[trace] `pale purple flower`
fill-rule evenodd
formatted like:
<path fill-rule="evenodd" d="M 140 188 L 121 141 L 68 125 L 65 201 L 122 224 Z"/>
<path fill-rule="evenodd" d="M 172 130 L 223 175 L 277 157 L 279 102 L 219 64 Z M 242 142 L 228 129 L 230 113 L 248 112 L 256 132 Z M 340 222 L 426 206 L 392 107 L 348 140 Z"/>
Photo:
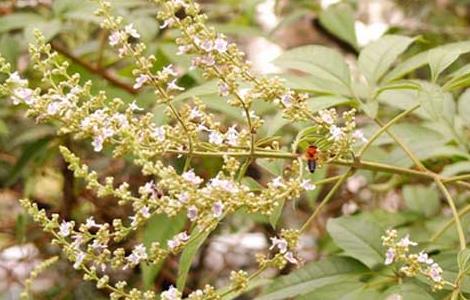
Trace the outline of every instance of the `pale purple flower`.
<path fill-rule="evenodd" d="M 13 104 L 16 105 L 20 104 L 21 101 L 25 102 L 28 105 L 33 105 L 36 101 L 37 99 L 33 97 L 34 95 L 33 90 L 32 90 L 28 88 L 16 88 L 13 92 L 13 96 L 14 96 L 13 100 Z"/>
<path fill-rule="evenodd" d="M 165 139 L 166 135 L 165 130 L 163 126 L 159 127 L 158 127 L 153 130 L 153 137 L 158 141 L 163 142 Z"/>
<path fill-rule="evenodd" d="M 318 113 L 322 121 L 329 125 L 332 125 L 334 123 L 334 119 L 330 111 L 326 110 L 320 110 Z"/>
<path fill-rule="evenodd" d="M 162 292 L 160 295 L 160 299 L 163 300 L 181 300 L 181 294 L 174 286 L 170 286 L 170 288 L 166 291 Z"/>
<path fill-rule="evenodd" d="M 433 281 L 438 282 L 442 281 L 442 277 L 441 275 L 443 270 L 441 268 L 437 263 L 433 263 L 430 268 L 429 272 L 429 276 L 431 277 Z"/>
<path fill-rule="evenodd" d="M 227 51 L 228 43 L 225 39 L 219 37 L 219 38 L 216 39 L 214 43 L 214 47 L 213 48 L 220 53 L 225 53 Z"/>
<path fill-rule="evenodd" d="M 146 219 L 150 218 L 151 215 L 150 210 L 148 206 L 143 206 L 139 211 L 139 212 L 142 216 L 142 217 Z"/>
<path fill-rule="evenodd" d="M 93 139 L 92 144 L 93 147 L 95 152 L 99 152 L 102 151 L 103 148 L 104 138 L 102 135 L 98 135 Z"/>
<path fill-rule="evenodd" d="M 194 106 L 190 112 L 189 119 L 192 120 L 197 119 L 203 117 L 203 113 L 198 109 L 200 108 L 195 107 Z"/>
<path fill-rule="evenodd" d="M 223 215 L 224 205 L 221 201 L 217 201 L 219 202 L 214 203 L 212 208 L 213 214 L 215 218 L 219 218 Z"/>
<path fill-rule="evenodd" d="M 208 66 L 212 66 L 215 65 L 215 60 L 213 56 L 209 54 L 210 55 L 206 55 L 202 57 L 199 61 L 201 64 Z"/>
<path fill-rule="evenodd" d="M 212 131 L 209 135 L 208 137 L 209 139 L 209 143 L 217 145 L 219 145 L 219 146 L 223 144 L 224 139 L 223 135 L 216 131 Z"/>
<path fill-rule="evenodd" d="M 132 37 L 138 39 L 140 38 L 140 35 L 134 27 L 134 23 L 133 25 L 132 23 L 126 26 L 125 27 L 125 32 Z"/>
<path fill-rule="evenodd" d="M 28 82 L 27 80 L 22 78 L 16 70 L 15 72 L 11 73 L 7 81 L 12 84 L 20 86 L 24 86 L 28 84 Z"/>
<path fill-rule="evenodd" d="M 403 247 L 415 246 L 419 245 L 417 243 L 410 240 L 409 238 L 409 234 L 408 234 L 400 240 L 397 244 L 398 246 Z"/>
<path fill-rule="evenodd" d="M 149 76 L 145 74 L 140 74 L 136 79 L 136 81 L 134 85 L 133 86 L 134 89 L 139 89 L 147 82 L 151 79 L 150 76 Z"/>
<path fill-rule="evenodd" d="M 216 178 L 211 179 L 210 183 L 210 187 L 215 188 L 219 188 L 227 192 L 231 193 L 235 193 L 239 192 L 239 188 L 236 185 L 232 180 L 223 179 L 219 179 L 219 177 L 214 177 Z"/>
<path fill-rule="evenodd" d="M 393 248 L 389 248 L 386 252 L 386 256 L 384 264 L 387 265 L 388 265 L 392 264 L 395 258 L 395 252 Z"/>
<path fill-rule="evenodd" d="M 197 219 L 198 215 L 198 210 L 196 206 L 193 205 L 188 208 L 187 215 L 188 219 L 193 222 Z"/>
<path fill-rule="evenodd" d="M 206 126 L 203 124 L 199 124 L 197 128 L 197 131 L 202 132 L 210 132 L 210 129 Z"/>
<path fill-rule="evenodd" d="M 269 249 L 271 250 L 277 247 L 279 249 L 280 253 L 286 253 L 288 249 L 288 244 L 286 240 L 282 238 L 280 239 L 276 237 L 271 237 L 270 239 L 272 243 L 271 247 Z"/>
<path fill-rule="evenodd" d="M 47 107 L 47 111 L 48 115 L 55 115 L 60 111 L 61 105 L 59 102 L 55 101 L 49 103 Z"/>
<path fill-rule="evenodd" d="M 221 82 L 218 83 L 219 90 L 219 94 L 224 97 L 225 97 L 229 96 L 230 92 L 230 88 L 229 87 L 226 83 L 221 81 Z"/>
<path fill-rule="evenodd" d="M 193 48 L 189 45 L 180 45 L 179 47 L 178 45 L 178 50 L 176 54 L 177 55 L 181 55 L 185 54 Z"/>
<path fill-rule="evenodd" d="M 232 146 L 238 146 L 239 142 L 239 134 L 235 127 L 237 126 L 235 125 L 231 127 L 230 127 L 227 132 L 226 135 L 227 144 L 231 145 Z"/>
<path fill-rule="evenodd" d="M 178 74 L 175 69 L 173 65 L 171 64 L 169 65 L 164 67 L 161 72 L 165 75 L 168 76 L 177 76 Z"/>
<path fill-rule="evenodd" d="M 284 187 L 283 180 L 284 179 L 280 176 L 275 178 L 274 178 L 271 183 L 271 185 L 275 188 L 279 188 Z"/>
<path fill-rule="evenodd" d="M 177 198 L 181 203 L 187 203 L 190 197 L 190 196 L 188 192 L 182 192 L 184 193 L 180 193 Z"/>
<path fill-rule="evenodd" d="M 115 31 L 117 32 L 113 32 L 109 37 L 109 45 L 113 47 L 117 45 L 121 41 L 122 37 L 122 33 L 119 31 Z"/>
<path fill-rule="evenodd" d="M 163 28 L 171 27 L 174 23 L 175 22 L 174 19 L 170 18 L 168 20 L 167 18 L 161 26 L 160 24 L 160 29 L 165 29 Z"/>
<path fill-rule="evenodd" d="M 86 219 L 86 221 L 85 225 L 88 229 L 95 228 L 101 228 L 101 225 L 97 224 L 94 219 L 93 217 L 90 217 Z"/>
<path fill-rule="evenodd" d="M 335 125 L 333 125 L 330 127 L 330 131 L 331 139 L 337 141 L 342 137 L 343 133 L 342 129 L 339 127 Z"/>
<path fill-rule="evenodd" d="M 132 266 L 134 266 L 138 264 L 142 261 L 147 259 L 148 257 L 145 246 L 143 244 L 139 244 L 135 246 L 132 252 L 126 259 Z"/>
<path fill-rule="evenodd" d="M 72 232 L 74 225 L 74 223 L 73 222 L 69 222 L 63 221 L 59 227 L 59 231 L 58 234 L 63 237 L 68 237 Z"/>
<path fill-rule="evenodd" d="M 354 131 L 352 136 L 357 140 L 362 141 L 360 142 L 367 143 L 368 141 L 368 140 L 364 135 L 363 131 L 361 130 L 356 130 Z"/>
<path fill-rule="evenodd" d="M 203 179 L 198 176 L 194 173 L 194 170 L 190 170 L 182 174 L 183 179 L 193 184 L 194 185 L 198 185 L 202 183 L 203 181 Z"/>
<path fill-rule="evenodd" d="M 200 46 L 204 51 L 208 52 L 212 51 L 214 46 L 214 42 L 211 40 L 207 40 L 203 41 L 200 45 Z"/>
<path fill-rule="evenodd" d="M 86 254 L 82 251 L 78 251 L 78 253 L 76 255 L 75 263 L 73 264 L 73 268 L 75 269 L 79 269 L 83 262 L 86 256 Z"/>
<path fill-rule="evenodd" d="M 281 103 L 287 108 L 291 107 L 292 105 L 292 97 L 290 93 L 288 93 L 284 95 L 281 98 Z"/>
<path fill-rule="evenodd" d="M 418 262 L 423 263 L 428 265 L 432 265 L 434 263 L 433 259 L 429 258 L 428 254 L 422 251 L 422 252 L 419 253 L 418 258 L 417 257 Z"/>

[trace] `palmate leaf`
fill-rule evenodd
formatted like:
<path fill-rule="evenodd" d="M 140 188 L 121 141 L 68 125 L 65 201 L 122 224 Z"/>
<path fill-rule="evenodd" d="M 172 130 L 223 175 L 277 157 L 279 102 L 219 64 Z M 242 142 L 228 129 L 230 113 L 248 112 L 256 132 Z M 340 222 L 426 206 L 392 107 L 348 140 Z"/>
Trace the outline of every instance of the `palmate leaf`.
<path fill-rule="evenodd" d="M 384 250 L 381 243 L 381 237 L 383 233 L 383 230 L 380 225 L 368 220 L 363 219 L 359 217 L 340 217 L 342 218 L 330 219 L 327 224 L 327 230 L 335 243 L 338 246 L 344 251 L 346 255 L 354 258 L 360 261 L 370 268 L 372 268 L 383 263 L 384 259 Z"/>
<path fill-rule="evenodd" d="M 363 75 L 366 77 L 370 84 L 375 85 L 382 77 L 391 66 L 396 59 L 413 43 L 414 39 L 408 37 L 396 35 L 387 35 L 372 43 L 371 43 L 362 50 L 359 56 L 358 63 L 359 68 Z"/>
<path fill-rule="evenodd" d="M 440 202 L 439 198 L 438 193 L 434 188 L 421 185 L 407 185 L 403 187 L 403 196 L 407 207 L 412 211 L 418 213 L 423 216 L 427 217 L 431 217 L 437 214 L 440 210 Z"/>
<path fill-rule="evenodd" d="M 256 300 L 271 300 L 286 299 L 310 293 L 317 289 L 333 284 L 341 284 L 341 282 L 347 282 L 356 281 L 367 272 L 367 268 L 354 259 L 339 257 L 333 257 L 320 261 L 310 263 L 288 275 L 282 276 L 273 281 L 273 282 L 262 295 L 256 298 Z"/>
<path fill-rule="evenodd" d="M 339 4 L 337 5 L 333 5 L 329 7 L 325 10 L 320 13 L 319 20 L 322 25 L 330 32 L 342 40 L 348 43 L 355 48 L 358 48 L 355 27 L 355 19 L 354 12 L 350 5 L 346 4 Z"/>
<path fill-rule="evenodd" d="M 321 82 L 325 92 L 332 94 L 350 95 L 351 76 L 349 68 L 343 57 L 338 51 L 322 46 L 309 45 L 297 48 L 286 52 L 275 60 L 275 64 L 281 67 L 289 69 L 295 69 L 307 73 L 311 75 L 308 80 L 313 83 Z"/>

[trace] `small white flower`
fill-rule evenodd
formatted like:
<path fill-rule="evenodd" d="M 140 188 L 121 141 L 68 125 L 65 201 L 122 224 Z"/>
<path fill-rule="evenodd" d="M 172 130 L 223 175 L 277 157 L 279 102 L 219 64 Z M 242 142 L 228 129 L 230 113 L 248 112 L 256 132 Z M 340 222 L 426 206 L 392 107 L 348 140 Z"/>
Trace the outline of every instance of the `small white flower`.
<path fill-rule="evenodd" d="M 117 32 L 113 32 L 109 37 L 109 45 L 113 47 L 117 45 L 121 41 L 122 37 L 122 33 L 119 31 L 115 31 Z"/>
<path fill-rule="evenodd" d="M 281 239 L 276 237 L 271 237 L 270 239 L 272 243 L 271 247 L 269 249 L 271 250 L 277 247 L 279 249 L 280 253 L 286 253 L 288 249 L 288 244 L 286 240 L 282 238 Z"/>
<path fill-rule="evenodd" d="M 100 135 L 98 135 L 93 139 L 92 144 L 93 147 L 95 152 L 99 152 L 103 150 L 104 137 Z"/>
<path fill-rule="evenodd" d="M 140 76 L 136 78 L 136 81 L 134 85 L 133 86 L 134 89 L 139 89 L 147 82 L 151 79 L 150 76 L 149 76 L 145 74 L 138 75 Z"/>
<path fill-rule="evenodd" d="M 172 286 L 170 286 L 170 288 L 166 291 L 162 292 L 160 295 L 161 300 L 181 300 L 181 298 L 182 294 L 176 288 Z"/>
<path fill-rule="evenodd" d="M 224 208 L 224 204 L 222 202 L 218 201 L 219 202 L 214 203 L 212 208 L 213 214 L 215 218 L 219 218 L 222 217 Z"/>
<path fill-rule="evenodd" d="M 393 248 L 389 248 L 386 252 L 386 256 L 384 264 L 387 265 L 388 265 L 392 264 L 395 258 L 395 252 Z"/>
<path fill-rule="evenodd" d="M 61 104 L 59 102 L 55 101 L 54 101 L 50 103 L 49 103 L 47 107 L 47 111 L 48 115 L 56 115 L 59 111 L 61 107 Z"/>
<path fill-rule="evenodd" d="M 220 53 L 225 53 L 227 51 L 228 43 L 225 39 L 219 37 L 219 38 L 216 39 L 214 43 L 214 49 Z"/>
<path fill-rule="evenodd" d="M 105 139 L 108 138 L 112 137 L 115 133 L 114 129 L 110 128 L 111 127 L 107 127 L 102 130 L 102 135 Z"/>
<path fill-rule="evenodd" d="M 7 81 L 12 84 L 20 86 L 24 86 L 28 84 L 28 82 L 27 80 L 22 78 L 16 70 L 15 72 L 11 73 Z"/>
<path fill-rule="evenodd" d="M 426 253 L 422 251 L 422 252 L 419 253 L 418 258 L 417 257 L 418 262 L 426 264 L 431 265 L 434 263 L 433 259 L 429 258 L 427 253 Z"/>
<path fill-rule="evenodd" d="M 222 81 L 218 83 L 219 90 L 219 94 L 224 97 L 226 97 L 230 95 L 230 89 L 228 85 L 224 82 L 222 82 Z"/>
<path fill-rule="evenodd" d="M 13 100 L 13 104 L 16 105 L 20 104 L 20 102 L 24 102 L 28 105 L 32 105 L 38 100 L 32 96 L 34 96 L 33 90 L 32 90 L 28 88 L 16 88 L 13 92 L 13 96 L 14 96 Z"/>
<path fill-rule="evenodd" d="M 138 264 L 142 261 L 147 259 L 148 257 L 145 246 L 142 244 L 136 245 L 132 252 L 126 259 L 132 266 L 134 266 Z"/>
<path fill-rule="evenodd" d="M 442 281 L 442 277 L 441 275 L 443 270 L 441 268 L 437 263 L 433 263 L 430 268 L 429 272 L 429 276 L 431 277 L 433 281 L 438 282 Z"/>
<path fill-rule="evenodd" d="M 194 170 L 190 170 L 182 174 L 183 179 L 193 184 L 194 185 L 198 185 L 202 183 L 203 181 L 203 179 L 198 176 L 194 173 Z"/>
<path fill-rule="evenodd" d="M 293 264 L 298 264 L 298 260 L 296 259 L 291 251 L 289 251 L 284 254 L 284 258 L 289 262 Z"/>
<path fill-rule="evenodd" d="M 339 127 L 335 125 L 332 125 L 330 128 L 331 139 L 337 141 L 342 137 L 343 133 L 342 129 Z"/>
<path fill-rule="evenodd" d="M 179 233 L 177 236 L 178 239 L 183 242 L 187 242 L 190 238 L 188 234 L 187 235 L 186 231 L 182 231 L 184 232 Z"/>
<path fill-rule="evenodd" d="M 59 231 L 58 234 L 63 237 L 68 237 L 72 232 L 74 225 L 74 223 L 73 222 L 69 222 L 63 221 L 59 227 Z"/>
<path fill-rule="evenodd" d="M 334 123 L 334 119 L 330 111 L 326 110 L 320 110 L 318 113 L 322 121 L 326 123 L 327 124 L 332 125 Z"/>
<path fill-rule="evenodd" d="M 132 23 L 126 26 L 125 27 L 125 31 L 126 33 L 134 38 L 139 39 L 140 37 L 140 35 L 134 27 L 134 23 L 133 25 Z"/>
<path fill-rule="evenodd" d="M 284 187 L 283 180 L 284 179 L 280 176 L 275 178 L 274 178 L 271 183 L 271 185 L 275 188 L 279 188 Z"/>
<path fill-rule="evenodd" d="M 165 75 L 168 76 L 177 76 L 178 74 L 175 69 L 173 65 L 171 64 L 169 65 L 164 67 L 161 72 Z"/>
<path fill-rule="evenodd" d="M 138 106 L 136 101 L 134 100 L 129 106 L 129 108 L 133 111 L 143 111 L 144 109 Z"/>
<path fill-rule="evenodd" d="M 283 103 L 283 105 L 287 108 L 291 107 L 292 105 L 292 95 L 289 93 L 286 94 L 281 97 L 281 103 Z"/>
<path fill-rule="evenodd" d="M 193 205 L 188 208 L 187 215 L 188 219 L 193 222 L 197 219 L 198 215 L 198 210 L 196 206 Z"/>
<path fill-rule="evenodd" d="M 237 126 L 235 125 L 231 127 L 230 127 L 227 132 L 226 135 L 227 144 L 231 145 L 232 146 L 238 146 L 239 142 L 239 134 L 235 127 Z"/>
<path fill-rule="evenodd" d="M 198 119 L 202 117 L 203 117 L 203 113 L 196 107 L 193 107 L 190 113 L 189 118 L 191 120 Z"/>
<path fill-rule="evenodd" d="M 178 45 L 178 50 L 176 54 L 178 55 L 182 55 L 185 54 L 193 48 L 189 45 L 180 45 L 179 47 Z"/>
<path fill-rule="evenodd" d="M 210 132 L 210 129 L 206 126 L 203 124 L 199 124 L 197 128 L 197 131 L 200 132 Z"/>
<path fill-rule="evenodd" d="M 214 177 L 216 178 L 211 179 L 209 186 L 213 188 L 219 188 L 227 192 L 231 193 L 235 193 L 239 192 L 239 189 L 235 183 L 231 180 L 223 179 L 219 179 L 219 177 Z"/>
<path fill-rule="evenodd" d="M 419 245 L 417 243 L 410 240 L 409 238 L 409 234 L 408 234 L 400 240 L 397 244 L 398 246 L 403 247 L 415 246 Z"/>
<path fill-rule="evenodd" d="M 177 85 L 176 83 L 177 79 L 175 79 L 169 83 L 167 87 L 168 90 L 177 90 L 182 91 L 186 90 L 184 88 Z"/>
<path fill-rule="evenodd" d="M 142 187 L 141 187 L 139 192 L 144 195 L 150 195 L 154 193 L 155 191 L 155 184 L 153 180 L 150 181 L 145 183 L 146 184 Z"/>
<path fill-rule="evenodd" d="M 174 19 L 169 18 L 171 19 L 166 19 L 162 25 L 160 25 L 160 29 L 165 29 L 163 28 L 171 27 L 174 23 Z"/>
<path fill-rule="evenodd" d="M 79 251 L 76 256 L 75 262 L 73 266 L 74 269 L 79 269 L 83 262 L 86 256 L 86 255 L 83 251 Z"/>
<path fill-rule="evenodd" d="M 86 219 L 86 221 L 85 225 L 88 229 L 95 228 L 101 228 L 101 225 L 97 224 L 94 219 L 93 217 L 90 217 Z"/>
<path fill-rule="evenodd" d="M 214 42 L 211 40 L 206 40 L 200 44 L 200 46 L 204 51 L 209 52 L 213 50 L 214 46 Z"/>
<path fill-rule="evenodd" d="M 190 196 L 188 192 L 182 192 L 184 193 L 180 193 L 177 198 L 181 203 L 187 203 L 190 197 Z"/>
<path fill-rule="evenodd" d="M 155 128 L 153 131 L 153 137 L 158 141 L 163 142 L 165 139 L 166 135 L 165 130 L 163 126 L 162 126 Z"/>
<path fill-rule="evenodd" d="M 209 135 L 209 143 L 214 144 L 219 146 L 223 144 L 224 139 L 223 135 L 216 131 L 212 131 Z"/>
<path fill-rule="evenodd" d="M 146 219 L 150 218 L 151 215 L 150 210 L 148 206 L 143 206 L 139 211 L 139 212 L 142 216 L 143 217 Z"/>
<path fill-rule="evenodd" d="M 312 184 L 310 180 L 308 179 L 304 179 L 303 181 L 302 179 L 301 186 L 302 188 L 307 191 L 311 191 L 316 189 L 316 185 Z"/>

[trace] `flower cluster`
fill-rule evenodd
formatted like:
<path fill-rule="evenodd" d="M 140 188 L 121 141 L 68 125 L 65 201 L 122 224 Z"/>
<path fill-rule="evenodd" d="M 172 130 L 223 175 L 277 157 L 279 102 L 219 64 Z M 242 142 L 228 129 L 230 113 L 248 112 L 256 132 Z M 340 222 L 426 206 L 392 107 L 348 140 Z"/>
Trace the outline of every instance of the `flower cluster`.
<path fill-rule="evenodd" d="M 153 291 L 126 290 L 126 282 L 110 283 L 110 278 L 105 273 L 111 269 L 130 269 L 142 264 L 158 264 L 171 255 L 177 255 L 200 234 L 210 232 L 228 215 L 243 208 L 249 213 L 271 214 L 284 201 L 299 198 L 303 192 L 315 189 L 315 185 L 302 177 L 302 167 L 295 154 L 288 153 L 293 160 L 285 171 L 261 189 L 252 190 L 241 181 L 249 165 L 259 157 L 276 158 L 280 148 L 279 142 L 268 137 L 258 138 L 258 130 L 265 120 L 253 110 L 253 102 L 258 99 L 277 105 L 288 119 L 313 122 L 318 143 L 324 162 L 349 152 L 355 138 L 354 111 L 343 113 L 341 126 L 334 110 L 323 111 L 316 117 L 306 107 L 307 95 L 296 92 L 284 86 L 279 78 L 257 77 L 252 74 L 242 52 L 225 36 L 206 26 L 197 4 L 187 0 L 155 1 L 160 7 L 157 18 L 161 21 L 161 28 L 177 28 L 182 34 L 177 40 L 179 54 L 191 56 L 193 67 L 201 70 L 204 76 L 218 81 L 219 94 L 232 106 L 238 108 L 246 120 L 245 124 L 222 124 L 206 107 L 200 99 L 194 98 L 188 103 L 177 105 L 174 100 L 185 89 L 178 84 L 180 72 L 171 64 L 155 72 L 155 56 L 144 56 L 146 47 L 140 40 L 140 35 L 133 24 L 124 24 L 123 18 L 113 16 L 109 2 L 99 1 L 100 8 L 97 14 L 103 18 L 102 27 L 109 31 L 108 44 L 116 49 L 119 56 L 134 60 L 134 90 L 151 88 L 157 97 L 156 104 L 164 104 L 169 121 L 162 125 L 156 125 L 153 114 L 147 112 L 134 100 L 110 99 L 104 91 L 92 93 L 93 82 L 82 82 L 79 74 L 69 74 L 69 64 L 58 57 L 40 33 L 36 32 L 36 43 L 30 47 L 31 62 L 43 81 L 35 88 L 17 72 L 13 72 L 0 56 L 0 71 L 8 76 L 0 86 L 0 93 L 9 96 L 13 104 L 26 107 L 28 115 L 38 122 L 53 122 L 60 128 L 58 133 L 70 135 L 79 140 L 88 140 L 95 153 L 110 150 L 115 157 L 130 157 L 144 175 L 153 178 L 139 187 L 132 188 L 126 183 L 116 184 L 113 177 L 101 178 L 67 148 L 60 147 L 61 153 L 75 177 L 83 180 L 98 197 L 114 197 L 120 205 L 128 205 L 133 209 L 125 219 L 116 218 L 110 223 L 98 223 L 91 217 L 81 222 L 62 220 L 55 214 L 50 217 L 27 199 L 21 204 L 45 230 L 54 236 L 54 243 L 60 246 L 75 269 L 83 271 L 85 280 L 94 280 L 98 287 L 112 290 L 111 299 L 155 299 Z M 160 214 L 172 217 L 183 213 L 192 225 L 190 230 L 178 233 L 163 245 L 156 243 L 149 245 L 138 243 L 126 248 L 117 244 L 143 226 L 152 216 Z M 273 257 L 260 259 L 260 266 L 281 268 L 288 263 L 298 264 L 299 260 L 295 255 L 299 232 L 295 230 L 283 230 L 279 237 L 273 237 L 271 250 L 277 251 Z M 192 169 L 191 158 L 198 156 L 223 157 L 223 168 L 212 178 L 204 178 L 197 169 Z M 244 270 L 232 273 L 231 279 L 233 290 L 243 290 L 247 287 L 248 277 Z M 190 294 L 189 299 L 218 299 L 219 294 L 211 285 Z M 160 295 L 162 299 L 181 299 L 182 293 L 171 287 Z M 176 159 L 185 157 L 184 169 L 179 173 L 168 161 L 168 157 Z M 186 11 L 184 19 L 176 16 L 179 9 Z"/>
<path fill-rule="evenodd" d="M 409 248 L 419 245 L 415 242 L 411 241 L 409 235 L 405 236 L 398 240 L 398 234 L 396 230 L 387 230 L 386 235 L 382 237 L 384 247 L 387 247 L 386 256 L 384 264 L 389 266 L 393 263 L 399 263 L 401 266 L 399 271 L 409 277 L 415 277 L 420 274 L 428 278 L 432 283 L 433 289 L 438 290 L 442 289 L 447 282 L 443 279 L 442 274 L 443 270 L 426 252 L 412 253 Z"/>

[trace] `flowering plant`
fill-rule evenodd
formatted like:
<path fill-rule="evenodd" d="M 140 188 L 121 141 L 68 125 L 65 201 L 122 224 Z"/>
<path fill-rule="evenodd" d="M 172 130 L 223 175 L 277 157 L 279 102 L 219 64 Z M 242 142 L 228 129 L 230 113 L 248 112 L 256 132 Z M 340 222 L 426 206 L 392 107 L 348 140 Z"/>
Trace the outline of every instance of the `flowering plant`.
<path fill-rule="evenodd" d="M 52 241 L 86 281 L 92 281 L 98 289 L 106 290 L 111 299 L 228 299 L 266 284 L 258 299 L 281 299 L 303 296 L 312 299 L 333 284 L 353 284 L 356 295 L 389 296 L 395 283 L 410 290 L 448 294 L 455 299 L 470 292 L 465 284 L 467 268 L 466 233 L 461 219 L 469 209 L 463 207 L 460 213 L 448 185 L 464 190 L 469 188 L 468 175 L 441 173 L 428 162 L 446 150 L 458 156 L 458 147 L 468 149 L 464 138 L 455 132 L 460 118 L 455 109 L 449 112 L 450 91 L 457 91 L 468 74 L 468 66 L 456 71 L 442 84 L 438 83 L 439 75 L 462 54 L 470 50 L 467 44 L 449 45 L 451 55 L 438 48 L 411 58 L 390 70 L 395 60 L 415 41 L 405 36 L 388 35 L 364 48 L 358 56 L 359 78 L 353 79 L 349 67 L 338 52 L 319 46 L 307 46 L 288 51 L 279 60 L 279 65 L 310 73 L 312 82 L 299 87 L 304 77 L 263 76 L 255 73 L 245 55 L 229 37 L 209 26 L 200 5 L 190 0 L 153 0 L 148 5 L 155 9 L 160 29 L 169 31 L 175 38 L 176 55 L 190 59 L 190 70 L 198 73 L 213 89 L 217 99 L 202 99 L 195 88 L 186 90 L 182 67 L 160 62 L 148 48 L 136 26 L 114 11 L 112 2 L 97 0 L 99 23 L 106 35 L 103 40 L 113 49 L 118 59 L 129 63 L 134 82 L 128 89 L 131 93 L 150 92 L 153 105 L 164 108 L 164 114 L 155 114 L 138 101 L 114 97 L 77 73 L 40 31 L 36 31 L 29 51 L 35 75 L 42 79 L 38 82 L 30 82 L 1 57 L 0 70 L 5 76 L 0 91 L 15 105 L 26 109 L 28 117 L 42 124 L 52 124 L 60 136 L 74 143 L 82 141 L 97 155 L 111 155 L 116 159 L 124 159 L 139 167 L 145 180 L 140 186 L 100 175 L 67 142 L 57 146 L 72 175 L 97 197 L 115 199 L 113 206 L 123 206 L 127 214 L 101 222 L 89 215 L 81 219 L 49 212 L 28 198 L 21 199 L 21 205 L 37 224 L 52 237 Z M 457 276 L 447 275 L 437 258 L 431 258 L 434 245 L 418 253 L 411 252 L 410 247 L 418 246 L 407 235 L 399 240 L 397 230 L 389 230 L 380 241 L 386 227 L 404 227 L 417 219 L 394 220 L 366 213 L 355 216 L 329 219 L 326 229 L 334 242 L 347 258 L 337 256 L 303 266 L 308 258 L 303 254 L 302 239 L 312 235 L 312 229 L 326 206 L 344 184 L 353 194 L 364 188 L 368 180 L 378 180 L 374 188 L 387 191 L 413 177 L 432 181 L 447 201 L 452 220 L 439 226 L 430 240 L 436 242 L 448 228 L 455 225 L 460 249 Z M 188 290 L 187 282 L 192 262 L 198 251 L 219 228 L 240 212 L 268 219 L 274 229 L 270 237 L 271 246 L 256 255 L 256 270 L 232 270 L 225 287 L 209 282 Z M 413 114 L 443 131 L 454 131 L 452 138 L 445 140 L 440 153 L 420 153 L 391 128 Z M 326 192 L 303 223 L 288 229 L 277 229 L 282 212 L 288 209 L 287 203 L 311 197 L 319 185 L 327 185 Z M 267 133 L 269 118 L 260 105 L 279 113 L 279 117 L 294 125 L 295 134 L 287 140 Z M 164 262 L 179 256 L 178 275 L 174 281 L 155 289 L 153 283 Z M 159 241 L 152 236 L 144 241 L 137 235 L 159 217 L 171 225 Z M 394 162 L 373 153 L 383 150 L 381 138 L 386 133 L 397 147 L 391 154 L 405 161 Z M 140 268 L 146 273 L 147 287 L 120 278 L 117 273 Z M 430 65 L 432 81 L 405 80 L 401 78 L 422 65 Z M 378 117 L 379 102 L 404 110 L 384 124 Z M 300 268 L 267 284 L 259 280 L 274 270 L 293 269 Z M 417 95 L 402 106 L 390 102 L 400 89 Z M 375 124 L 362 130 L 357 128 L 356 111 L 364 112 Z M 258 163 L 271 173 L 260 181 L 250 172 Z M 237 113 L 236 122 L 215 112 L 216 105 L 222 105 L 226 111 Z M 202 165 L 206 160 L 218 165 L 211 177 L 204 173 Z M 363 202 L 343 204 L 343 214 L 353 214 Z M 335 97 L 350 105 L 341 111 L 331 107 L 330 102 Z M 405 196 L 414 212 L 422 210 L 416 203 L 423 200 Z M 340 176 L 327 176 L 325 170 L 330 166 L 339 166 Z M 268 166 L 276 162 L 280 170 L 274 171 Z M 315 106 L 321 99 L 328 100 L 326 105 Z M 437 212 L 423 209 L 428 217 Z M 435 196 L 434 204 L 440 206 L 439 198 Z M 413 188 L 407 194 L 422 192 Z M 401 267 L 395 272 L 392 268 L 398 263 Z M 315 179 L 319 172 L 326 178 Z"/>

